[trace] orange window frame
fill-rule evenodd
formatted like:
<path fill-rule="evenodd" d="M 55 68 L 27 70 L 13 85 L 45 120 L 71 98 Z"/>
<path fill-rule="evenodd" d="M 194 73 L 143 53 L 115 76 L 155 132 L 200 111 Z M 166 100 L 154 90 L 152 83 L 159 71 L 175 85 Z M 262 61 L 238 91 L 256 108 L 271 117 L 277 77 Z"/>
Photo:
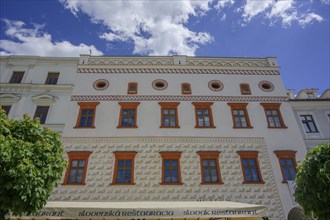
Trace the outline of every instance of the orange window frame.
<path fill-rule="evenodd" d="M 213 102 L 192 102 L 192 103 L 195 107 L 195 117 L 196 123 L 195 128 L 215 128 L 213 120 L 212 110 L 211 106 L 213 105 Z M 206 110 L 208 110 L 209 114 L 210 126 L 199 126 L 198 121 L 198 111 L 199 109 Z"/>
<path fill-rule="evenodd" d="M 287 182 L 281 163 L 281 159 L 292 159 L 295 170 L 296 174 L 297 173 L 297 169 L 296 156 L 296 151 L 288 150 L 284 150 L 280 151 L 274 151 L 278 159 L 280 168 L 281 169 L 282 177 L 283 178 L 282 183 L 287 183 Z"/>
<path fill-rule="evenodd" d="M 187 83 L 182 83 L 181 86 L 181 93 L 184 94 L 191 94 L 192 93 L 191 88 L 191 84 Z M 187 90 L 185 90 L 185 87 L 189 89 Z"/>
<path fill-rule="evenodd" d="M 264 109 L 265 114 L 268 126 L 268 128 L 287 128 L 287 127 L 284 122 L 280 109 L 280 107 L 281 103 L 260 103 L 260 105 L 262 105 Z M 270 126 L 270 124 L 267 113 L 267 110 L 274 110 L 276 111 L 280 121 L 281 125 L 281 127 L 276 127 L 276 126 L 274 127 Z"/>
<path fill-rule="evenodd" d="M 120 112 L 119 121 L 117 128 L 138 128 L 137 123 L 137 108 L 140 103 L 141 102 L 121 102 L 117 103 L 121 106 Z M 133 126 L 122 126 L 123 114 L 123 110 L 133 109 L 134 111 L 134 117 Z"/>
<path fill-rule="evenodd" d="M 97 105 L 101 104 L 99 103 L 101 102 L 79 102 L 77 103 L 80 107 L 79 112 L 77 119 L 76 124 L 74 128 L 95 128 L 95 124 L 96 110 Z M 92 122 L 91 126 L 80 126 L 80 122 L 82 117 L 82 111 L 85 110 L 93 110 L 93 115 Z"/>
<path fill-rule="evenodd" d="M 219 162 L 219 156 L 221 152 L 219 151 L 198 151 L 197 153 L 200 157 L 201 176 L 202 180 L 201 185 L 219 185 L 223 184 L 221 177 L 220 167 Z M 218 182 L 205 182 L 203 160 L 215 160 L 216 162 L 216 166 Z"/>
<path fill-rule="evenodd" d="M 247 109 L 247 103 L 226 103 L 231 107 L 231 111 L 233 123 L 233 128 L 240 128 L 238 129 L 254 128 L 251 125 Z M 244 112 L 244 116 L 246 120 L 247 126 L 245 127 L 238 127 L 236 123 L 235 124 L 235 119 L 234 110 L 243 110 Z"/>
<path fill-rule="evenodd" d="M 259 167 L 258 152 L 256 151 L 237 151 L 237 154 L 239 154 L 240 158 L 241 165 L 244 181 L 241 183 L 246 184 L 264 184 L 265 182 L 263 180 L 261 173 L 260 166 Z M 256 166 L 258 175 L 259 181 L 247 181 L 247 179 L 244 170 L 243 159 L 255 159 Z"/>
<path fill-rule="evenodd" d="M 69 161 L 68 160 L 68 165 L 66 171 L 66 172 L 62 186 L 63 185 L 85 185 L 86 173 L 87 173 L 88 161 L 89 157 L 92 152 L 88 151 L 70 151 L 72 152 L 67 152 Z M 82 178 L 82 182 L 80 183 L 68 183 L 70 172 L 71 170 L 72 160 L 83 160 L 85 161 L 84 166 Z"/>
<path fill-rule="evenodd" d="M 158 103 L 161 107 L 161 123 L 160 128 L 180 128 L 179 124 L 178 115 L 178 111 L 177 106 L 181 103 L 179 102 L 160 102 Z M 165 126 L 164 123 L 164 110 L 167 110 L 165 109 L 170 110 L 175 110 L 175 126 Z"/>
<path fill-rule="evenodd" d="M 113 175 L 112 185 L 135 185 L 134 180 L 134 163 L 137 152 L 133 151 L 117 151 L 112 153 L 115 155 L 115 163 Z M 119 183 L 117 182 L 118 168 L 118 161 L 121 160 L 131 160 L 131 171 L 130 182 L 128 183 Z"/>
<path fill-rule="evenodd" d="M 138 92 L 138 83 L 136 82 L 132 82 L 128 83 L 127 95 L 128 94 L 137 94 Z M 132 86 L 135 86 L 135 89 L 133 90 L 131 90 Z"/>
<path fill-rule="evenodd" d="M 251 95 L 251 92 L 250 85 L 246 83 L 241 83 L 240 86 L 240 90 L 242 95 Z"/>
<path fill-rule="evenodd" d="M 161 185 L 180 185 L 184 184 L 182 182 L 181 175 L 180 162 L 181 152 L 160 152 L 160 153 L 162 157 L 162 178 Z M 165 160 L 177 160 L 178 172 L 178 182 L 176 183 L 171 182 L 169 183 L 165 182 Z"/>

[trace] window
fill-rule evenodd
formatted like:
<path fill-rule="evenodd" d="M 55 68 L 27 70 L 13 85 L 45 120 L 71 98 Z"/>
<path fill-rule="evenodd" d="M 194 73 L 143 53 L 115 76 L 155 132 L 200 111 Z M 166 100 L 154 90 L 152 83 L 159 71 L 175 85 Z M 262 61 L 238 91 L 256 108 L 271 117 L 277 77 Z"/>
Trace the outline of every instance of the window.
<path fill-rule="evenodd" d="M 40 122 L 40 124 L 45 124 L 46 118 L 48 113 L 49 107 L 50 106 L 37 106 L 36 111 L 34 117 L 35 118 L 39 118 Z"/>
<path fill-rule="evenodd" d="M 219 156 L 220 152 L 218 151 L 200 151 L 196 153 L 200 156 L 201 175 L 202 177 L 202 184 L 222 184 L 219 163 Z"/>
<path fill-rule="evenodd" d="M 307 98 L 310 99 L 314 99 L 315 97 L 313 92 L 306 92 Z"/>
<path fill-rule="evenodd" d="M 11 107 L 10 105 L 3 105 L 1 106 L 0 104 L 1 107 L 5 112 L 8 117 Z"/>
<path fill-rule="evenodd" d="M 114 152 L 115 157 L 115 161 L 114 174 L 112 183 L 113 185 L 122 184 L 127 185 L 131 185 L 135 184 L 134 181 L 134 162 L 135 156 L 138 152 L 131 151 L 129 152 Z"/>
<path fill-rule="evenodd" d="M 95 128 L 94 124 L 95 120 L 96 110 L 96 106 L 99 105 L 99 102 L 78 102 L 78 104 L 80 107 L 79 113 L 76 124 L 75 128 Z"/>
<path fill-rule="evenodd" d="M 92 152 L 86 151 L 71 151 L 73 152 L 68 152 L 69 161 L 66 173 L 64 180 L 64 185 L 72 185 L 70 184 L 77 185 L 84 185 L 86 176 L 88 161 L 89 157 Z"/>
<path fill-rule="evenodd" d="M 137 94 L 138 86 L 139 85 L 135 82 L 130 82 L 132 83 L 128 83 L 128 89 L 127 93 L 130 94 Z"/>
<path fill-rule="evenodd" d="M 178 115 L 177 106 L 181 103 L 177 102 L 160 102 L 158 103 L 161 107 L 161 124 L 160 128 L 179 128 Z"/>
<path fill-rule="evenodd" d="M 251 92 L 249 84 L 243 83 L 241 84 L 240 85 L 241 94 L 243 95 L 251 95 Z"/>
<path fill-rule="evenodd" d="M 197 128 L 215 128 L 215 127 L 213 123 L 212 113 L 211 106 L 214 103 L 212 102 L 194 102 L 192 103 L 195 107 L 196 127 Z"/>
<path fill-rule="evenodd" d="M 181 152 L 160 152 L 160 153 L 162 157 L 162 183 L 160 184 L 182 184 L 181 179 L 180 164 L 180 160 Z"/>
<path fill-rule="evenodd" d="M 59 77 L 59 73 L 51 72 L 49 72 L 47 76 L 47 78 L 45 84 L 56 85 Z"/>
<path fill-rule="evenodd" d="M 24 71 L 14 71 L 9 83 L 21 83 L 22 80 L 24 75 Z"/>
<path fill-rule="evenodd" d="M 300 115 L 300 118 L 304 129 L 306 133 L 318 133 L 318 130 L 313 119 L 312 115 Z"/>
<path fill-rule="evenodd" d="M 279 163 L 281 170 L 283 178 L 283 181 L 281 182 L 285 183 L 289 180 L 294 180 L 296 176 L 296 168 L 297 166 L 295 158 L 296 151 L 292 151 L 288 150 L 286 151 L 274 151 L 279 161 Z"/>
<path fill-rule="evenodd" d="M 286 125 L 285 125 L 280 112 L 280 103 L 260 103 L 264 108 L 268 124 L 268 128 L 287 128 Z"/>
<path fill-rule="evenodd" d="M 181 90 L 182 94 L 191 94 L 191 85 L 188 83 L 182 83 L 181 86 Z"/>
<path fill-rule="evenodd" d="M 119 104 L 121 107 L 119 123 L 117 127 L 118 128 L 137 128 L 137 108 L 140 103 L 138 102 L 119 102 Z"/>
<path fill-rule="evenodd" d="M 259 165 L 258 160 L 258 152 L 256 151 L 240 151 L 236 152 L 238 153 L 240 157 L 242 170 L 243 174 L 244 180 L 243 184 L 253 184 L 258 183 L 262 184 L 264 183 L 262 179 Z"/>
<path fill-rule="evenodd" d="M 247 104 L 248 103 L 228 103 L 228 104 L 231 108 L 232 116 L 233 120 L 233 124 L 234 124 L 233 128 L 252 128 L 250 123 L 248 113 L 246 108 Z"/>
<path fill-rule="evenodd" d="M 327 117 L 330 122 L 330 113 L 327 113 Z"/>

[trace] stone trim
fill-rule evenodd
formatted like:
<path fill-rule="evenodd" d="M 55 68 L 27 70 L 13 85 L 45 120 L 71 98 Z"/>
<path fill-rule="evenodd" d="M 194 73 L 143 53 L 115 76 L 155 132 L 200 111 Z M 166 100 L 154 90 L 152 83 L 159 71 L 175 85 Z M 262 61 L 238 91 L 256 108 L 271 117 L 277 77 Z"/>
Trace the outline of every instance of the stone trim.
<path fill-rule="evenodd" d="M 140 69 L 116 68 L 112 69 L 108 68 L 78 68 L 77 73 L 100 74 L 216 74 L 239 75 L 280 75 L 279 71 L 277 70 L 235 70 L 215 69 L 168 69 L 170 68 L 164 69 L 157 68 Z"/>
<path fill-rule="evenodd" d="M 104 143 L 121 143 L 119 144 L 126 143 L 204 143 L 202 144 L 209 143 L 217 144 L 222 143 L 234 143 L 255 144 L 264 144 L 264 138 L 258 137 L 246 137 L 242 138 L 238 137 L 192 137 L 187 136 L 185 137 L 175 137 L 171 136 L 167 137 L 161 137 L 157 136 L 153 137 L 149 136 L 144 137 L 61 137 L 61 141 L 66 144 L 83 143 L 91 143 L 95 144 Z"/>
<path fill-rule="evenodd" d="M 231 102 L 242 101 L 247 102 L 245 101 L 254 102 L 286 102 L 290 99 L 286 96 L 188 96 L 178 95 L 180 96 L 172 95 L 138 95 L 134 96 L 120 95 L 71 95 L 71 101 L 224 101 Z"/>

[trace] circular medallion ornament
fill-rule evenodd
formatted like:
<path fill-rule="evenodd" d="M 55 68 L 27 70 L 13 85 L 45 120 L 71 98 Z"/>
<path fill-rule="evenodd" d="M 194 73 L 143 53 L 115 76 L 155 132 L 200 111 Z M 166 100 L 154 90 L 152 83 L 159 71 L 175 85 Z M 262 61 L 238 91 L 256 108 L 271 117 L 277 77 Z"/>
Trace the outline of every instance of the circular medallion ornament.
<path fill-rule="evenodd" d="M 223 90 L 224 86 L 222 82 L 218 80 L 211 80 L 210 82 L 209 80 L 208 87 L 213 91 L 219 91 Z"/>
<path fill-rule="evenodd" d="M 167 81 L 166 81 L 162 79 L 157 79 L 152 82 L 152 87 L 156 90 L 163 90 L 167 88 L 168 86 L 168 85 Z"/>
<path fill-rule="evenodd" d="M 96 80 L 93 84 L 93 88 L 100 91 L 103 90 L 107 89 L 109 86 L 109 84 L 108 80 L 104 79 L 100 79 Z"/>
<path fill-rule="evenodd" d="M 260 89 L 266 92 L 270 92 L 274 90 L 274 86 L 271 82 L 267 81 L 260 81 L 258 85 Z"/>

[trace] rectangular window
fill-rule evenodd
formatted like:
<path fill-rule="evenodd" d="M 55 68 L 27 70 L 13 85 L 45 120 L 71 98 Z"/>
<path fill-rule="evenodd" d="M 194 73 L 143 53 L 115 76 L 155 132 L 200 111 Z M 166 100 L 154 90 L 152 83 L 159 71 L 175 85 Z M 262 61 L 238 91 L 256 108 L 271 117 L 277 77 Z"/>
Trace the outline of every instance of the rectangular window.
<path fill-rule="evenodd" d="M 9 83 L 21 83 L 22 80 L 25 72 L 23 71 L 14 71 Z"/>
<path fill-rule="evenodd" d="M 95 120 L 96 110 L 96 106 L 99 105 L 99 102 L 78 102 L 78 104 L 80 107 L 80 108 L 76 124 L 75 128 L 95 128 L 94 124 Z"/>
<path fill-rule="evenodd" d="M 59 73 L 51 72 L 49 72 L 47 76 L 47 78 L 45 84 L 47 84 L 56 85 L 59 77 Z"/>
<path fill-rule="evenodd" d="M 160 152 L 160 153 L 162 157 L 162 183 L 160 184 L 171 184 L 173 185 L 178 184 L 182 184 L 181 180 L 180 165 L 180 160 L 181 152 Z"/>
<path fill-rule="evenodd" d="M 179 128 L 178 115 L 177 106 L 181 103 L 177 102 L 159 102 L 159 104 L 161 107 L 161 124 L 160 128 Z"/>
<path fill-rule="evenodd" d="M 39 118 L 40 122 L 40 124 L 45 124 L 46 118 L 49 110 L 49 106 L 37 106 L 36 111 L 34 117 L 35 118 Z"/>
<path fill-rule="evenodd" d="M 282 151 L 274 151 L 274 152 L 278 158 L 280 167 L 281 169 L 283 179 L 282 183 L 287 183 L 287 181 L 290 181 L 295 180 L 296 174 L 296 168 L 297 166 L 295 158 L 296 151 L 286 150 Z"/>
<path fill-rule="evenodd" d="M 268 128 L 287 128 L 284 122 L 280 112 L 280 107 L 281 103 L 261 103 L 261 104 L 264 108 L 268 124 Z"/>
<path fill-rule="evenodd" d="M 251 95 L 251 92 L 249 84 L 242 83 L 241 85 L 240 83 L 240 88 L 242 96 L 243 95 Z"/>
<path fill-rule="evenodd" d="M 191 103 L 195 106 L 196 124 L 195 128 L 215 128 L 213 122 L 211 106 L 214 103 L 210 102 L 202 102 L 204 103 L 196 102 Z"/>
<path fill-rule="evenodd" d="M 251 183 L 255 184 L 256 183 L 264 183 L 262 179 L 259 165 L 258 160 L 258 152 L 254 151 L 238 151 L 237 153 L 239 154 L 241 162 L 242 169 L 244 180 L 243 184 L 247 184 Z"/>
<path fill-rule="evenodd" d="M 306 133 L 318 133 L 318 130 L 313 119 L 313 116 L 311 115 L 300 115 L 300 118 L 304 129 Z"/>
<path fill-rule="evenodd" d="M 69 161 L 69 165 L 67 169 L 63 184 L 66 185 L 84 185 L 85 183 L 86 174 L 87 170 L 88 159 L 91 153 L 92 152 L 84 151 L 80 152 L 76 151 L 71 151 L 73 152 L 68 152 Z"/>
<path fill-rule="evenodd" d="M 119 105 L 121 106 L 120 115 L 119 124 L 117 128 L 137 128 L 137 108 L 140 103 L 138 102 L 131 102 L 123 103 L 125 102 L 120 102 Z"/>
<path fill-rule="evenodd" d="M 8 117 L 11 107 L 10 105 L 2 105 L 1 107 L 5 112 Z"/>
<path fill-rule="evenodd" d="M 181 86 L 181 90 L 182 94 L 191 94 L 191 85 L 188 83 L 182 83 Z"/>
<path fill-rule="evenodd" d="M 136 153 L 137 152 L 114 152 L 115 158 L 115 162 L 114 175 L 112 184 L 114 185 L 118 184 L 129 185 L 134 184 L 134 161 Z"/>
<path fill-rule="evenodd" d="M 231 108 L 232 116 L 233 120 L 233 124 L 234 124 L 233 128 L 252 128 L 252 126 L 251 126 L 248 114 L 247 109 L 246 110 L 247 103 L 228 103 L 228 104 Z"/>
<path fill-rule="evenodd" d="M 219 156 L 220 152 L 218 151 L 200 151 L 196 153 L 199 154 L 200 158 L 201 169 L 202 179 L 202 184 L 222 184 L 220 172 L 219 161 Z"/>
<path fill-rule="evenodd" d="M 138 84 L 135 82 L 130 82 L 132 83 L 128 83 L 128 92 L 126 93 L 131 94 L 137 94 L 138 88 Z"/>

